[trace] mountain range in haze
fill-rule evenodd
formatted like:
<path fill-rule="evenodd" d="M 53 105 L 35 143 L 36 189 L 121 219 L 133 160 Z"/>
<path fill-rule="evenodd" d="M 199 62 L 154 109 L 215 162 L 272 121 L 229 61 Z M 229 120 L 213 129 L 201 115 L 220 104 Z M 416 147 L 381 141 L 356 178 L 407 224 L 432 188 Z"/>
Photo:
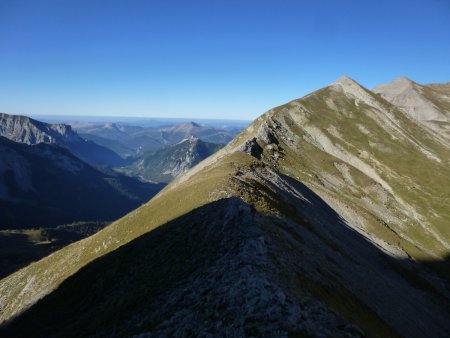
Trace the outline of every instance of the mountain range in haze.
<path fill-rule="evenodd" d="M 450 148 L 448 136 L 450 86 L 446 84 L 420 85 L 403 78 L 370 91 L 348 77 L 342 77 L 329 86 L 270 110 L 257 119 L 228 144 L 176 178 L 147 203 L 91 236 L 64 248 L 0 280 L 0 320 L 3 324 L 3 334 L 11 336 L 137 336 L 144 337 L 163 336 L 362 337 L 448 337 L 450 332 L 450 267 L 449 262 L 450 240 Z"/>
<path fill-rule="evenodd" d="M 227 130 L 209 126 L 204 126 L 194 122 L 189 122 L 170 126 L 158 127 L 145 127 L 113 123 L 108 123 L 101 125 L 93 124 L 80 124 L 76 126 L 76 130 L 83 137 L 113 150 L 123 157 L 140 155 L 145 152 L 157 150 L 176 143 L 193 136 L 209 143 L 221 144 L 225 144 L 232 140 L 241 130 L 241 128 L 231 128 Z"/>

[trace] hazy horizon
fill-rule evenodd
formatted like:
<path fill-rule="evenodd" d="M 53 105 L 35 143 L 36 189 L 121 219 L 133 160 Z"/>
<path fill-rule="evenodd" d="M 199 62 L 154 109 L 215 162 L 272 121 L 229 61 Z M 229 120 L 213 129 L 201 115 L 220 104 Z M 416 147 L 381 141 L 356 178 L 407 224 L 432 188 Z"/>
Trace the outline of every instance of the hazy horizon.
<path fill-rule="evenodd" d="M 68 124 L 75 128 L 83 127 L 85 125 L 103 125 L 111 123 L 121 125 L 125 125 L 156 128 L 185 124 L 193 122 L 203 126 L 207 126 L 225 130 L 231 130 L 235 129 L 240 130 L 249 125 L 253 121 L 249 120 L 223 119 L 213 118 L 171 117 L 156 117 L 120 116 L 115 116 L 75 115 L 38 115 L 29 114 L 25 115 L 42 122 L 54 124 Z"/>

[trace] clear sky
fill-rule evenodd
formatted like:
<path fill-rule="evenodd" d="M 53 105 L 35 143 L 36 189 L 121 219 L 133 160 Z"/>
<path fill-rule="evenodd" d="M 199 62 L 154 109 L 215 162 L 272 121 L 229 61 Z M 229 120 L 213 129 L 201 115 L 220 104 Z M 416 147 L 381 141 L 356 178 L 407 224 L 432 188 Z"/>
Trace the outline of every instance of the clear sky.
<path fill-rule="evenodd" d="M 422 83 L 450 81 L 450 0 L 330 1 L 253 1 L 249 0 L 203 1 L 140 1 L 88 0 L 42 1 L 0 0 L 0 112 L 29 114 L 102 115 L 252 119 L 272 107 L 302 96 L 332 82 L 342 75 L 348 75 L 369 88 L 402 75 Z"/>

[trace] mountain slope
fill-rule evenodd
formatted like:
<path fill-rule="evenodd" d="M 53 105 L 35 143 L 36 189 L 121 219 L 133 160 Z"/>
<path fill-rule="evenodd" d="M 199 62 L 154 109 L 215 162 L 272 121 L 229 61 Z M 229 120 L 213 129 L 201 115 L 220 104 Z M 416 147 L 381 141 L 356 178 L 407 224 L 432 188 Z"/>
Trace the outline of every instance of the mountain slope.
<path fill-rule="evenodd" d="M 438 121 L 450 121 L 450 84 L 440 84 L 422 85 L 404 77 L 400 77 L 390 83 L 377 86 L 374 91 L 393 104 L 400 108 L 419 121 L 427 121 L 431 120 Z"/>
<path fill-rule="evenodd" d="M 14 142 L 0 136 L 0 228 L 3 229 L 51 226 L 83 220 L 115 220 L 149 199 L 161 189 L 162 185 L 143 183 L 137 180 L 116 174 L 106 174 L 100 172 L 71 154 L 68 150 L 55 145 L 42 143 L 34 146 Z"/>
<path fill-rule="evenodd" d="M 224 148 L 176 179 L 148 203 L 101 231 L 13 274 L 0 282 L 1 321 L 31 308 L 5 329 L 11 334 L 36 332 L 58 336 L 77 335 L 188 335 L 277 336 L 293 335 L 337 336 L 377 336 L 446 337 L 450 331 L 448 320 L 450 293 L 445 285 L 448 281 L 449 211 L 443 203 L 448 196 L 450 151 L 427 129 L 387 102 L 345 76 L 332 85 L 267 112 Z"/>
<path fill-rule="evenodd" d="M 191 122 L 160 129 L 163 137 L 168 143 L 175 143 L 192 136 L 202 139 L 204 141 L 212 143 L 225 144 L 232 140 L 233 133 L 207 126 L 203 126 L 198 124 L 199 123 Z"/>
<path fill-rule="evenodd" d="M 119 155 L 123 158 L 132 157 L 135 155 L 135 150 L 132 148 L 125 145 L 119 141 L 114 139 L 86 133 L 86 134 L 81 133 L 79 134 L 83 139 L 91 141 L 97 144 L 109 149 L 113 151 Z"/>
<path fill-rule="evenodd" d="M 91 141 L 87 141 L 81 138 L 69 125 L 59 124 L 49 124 L 41 122 L 25 116 L 15 115 L 11 115 L 0 113 L 0 135 L 13 141 L 32 145 L 41 143 L 54 144 L 68 149 L 74 154 L 90 164 L 97 165 L 108 165 L 113 166 L 120 165 L 123 161 L 116 153 Z"/>
<path fill-rule="evenodd" d="M 205 142 L 192 136 L 177 143 L 155 151 L 147 152 L 138 157 L 140 158 L 130 166 L 121 170 L 126 173 L 133 176 L 137 176 L 149 181 L 158 182 L 169 182 L 177 176 L 185 172 L 198 163 L 214 153 L 222 147 L 222 145 Z"/>
<path fill-rule="evenodd" d="M 385 99 L 390 102 L 409 115 L 421 122 L 428 127 L 438 132 L 450 141 L 450 83 L 422 85 L 401 76 L 390 83 L 378 86 L 374 88 L 374 92 L 379 94 Z"/>

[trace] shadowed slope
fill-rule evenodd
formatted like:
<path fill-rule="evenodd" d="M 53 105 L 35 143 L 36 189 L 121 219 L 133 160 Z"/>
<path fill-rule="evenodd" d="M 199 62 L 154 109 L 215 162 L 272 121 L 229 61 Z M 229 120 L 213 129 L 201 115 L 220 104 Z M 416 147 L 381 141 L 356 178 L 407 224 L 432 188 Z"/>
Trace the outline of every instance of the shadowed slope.
<path fill-rule="evenodd" d="M 12 229 L 38 227 L 49 227 L 81 220 L 114 220 L 133 210 L 152 197 L 163 188 L 163 184 L 144 183 L 134 178 L 130 178 L 116 173 L 103 173 L 76 157 L 66 149 L 52 144 L 46 144 L 28 145 L 11 141 L 0 136 L 0 229 Z"/>
<path fill-rule="evenodd" d="M 14 336 L 120 336 L 134 334 L 181 336 L 201 336 L 226 332 L 233 336 L 271 336 L 291 333 L 312 335 L 329 334 L 335 337 L 359 334 L 361 329 L 348 323 L 355 323 L 370 335 L 396 336 L 395 330 L 409 336 L 444 336 L 449 329 L 445 304 L 438 282 L 435 289 L 419 290 L 403 271 L 408 271 L 424 283 L 431 283 L 419 276 L 424 269 L 416 264 L 396 260 L 383 253 L 360 235 L 347 227 L 341 218 L 312 192 L 296 182 L 295 187 L 302 197 L 288 201 L 279 196 L 292 212 L 291 218 L 282 218 L 257 212 L 249 205 L 236 198 L 226 199 L 203 206 L 133 241 L 119 249 L 91 263 L 66 281 L 55 291 L 11 324 L 4 333 Z M 299 221 L 304 217 L 321 219 L 321 225 Z"/>

